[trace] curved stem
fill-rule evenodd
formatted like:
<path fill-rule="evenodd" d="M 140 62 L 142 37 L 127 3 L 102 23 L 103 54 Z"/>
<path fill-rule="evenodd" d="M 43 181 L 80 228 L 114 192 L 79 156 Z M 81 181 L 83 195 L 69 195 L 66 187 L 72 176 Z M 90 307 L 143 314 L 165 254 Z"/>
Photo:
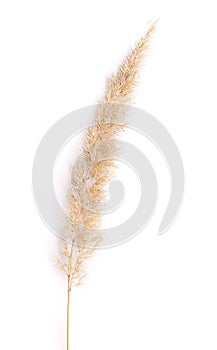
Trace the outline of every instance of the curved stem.
<path fill-rule="evenodd" d="M 68 284 L 67 305 L 67 350 L 70 350 L 70 303 L 71 291 L 70 280 L 70 276 L 68 276 Z"/>

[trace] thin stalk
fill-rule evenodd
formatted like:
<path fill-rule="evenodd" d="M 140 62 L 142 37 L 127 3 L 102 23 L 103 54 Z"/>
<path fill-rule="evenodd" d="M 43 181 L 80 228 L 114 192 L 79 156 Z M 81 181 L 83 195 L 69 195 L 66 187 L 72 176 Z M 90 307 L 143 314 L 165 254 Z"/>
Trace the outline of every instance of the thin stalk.
<path fill-rule="evenodd" d="M 68 276 L 68 283 L 67 300 L 67 350 L 70 350 L 70 307 L 71 291 L 70 280 L 70 276 Z"/>

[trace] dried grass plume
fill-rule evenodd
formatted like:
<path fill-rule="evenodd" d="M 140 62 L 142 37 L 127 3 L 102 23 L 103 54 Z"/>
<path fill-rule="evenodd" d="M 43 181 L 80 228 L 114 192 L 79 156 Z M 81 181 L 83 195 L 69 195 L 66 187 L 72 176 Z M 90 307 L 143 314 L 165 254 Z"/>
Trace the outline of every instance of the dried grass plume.
<path fill-rule="evenodd" d="M 73 167 L 70 188 L 68 192 L 68 199 L 67 212 L 69 220 L 66 223 L 60 250 L 60 257 L 57 262 L 57 266 L 66 274 L 68 281 L 67 344 L 67 349 L 69 350 L 69 324 L 70 294 L 72 286 L 78 286 L 83 282 L 86 275 L 85 266 L 86 262 L 94 253 L 98 244 L 102 238 L 95 232 L 100 225 L 102 217 L 100 210 L 106 197 L 105 185 L 109 183 L 114 176 L 115 166 L 114 158 L 119 151 L 114 141 L 117 136 L 123 129 L 126 122 L 125 117 L 125 112 L 122 108 L 123 105 L 129 105 L 133 103 L 133 92 L 138 83 L 140 69 L 143 63 L 149 48 L 153 34 L 155 31 L 157 22 L 151 25 L 147 32 L 129 53 L 119 68 L 116 74 L 113 74 L 108 78 L 104 97 L 99 101 L 93 125 L 87 131 L 82 144 L 80 155 Z"/>

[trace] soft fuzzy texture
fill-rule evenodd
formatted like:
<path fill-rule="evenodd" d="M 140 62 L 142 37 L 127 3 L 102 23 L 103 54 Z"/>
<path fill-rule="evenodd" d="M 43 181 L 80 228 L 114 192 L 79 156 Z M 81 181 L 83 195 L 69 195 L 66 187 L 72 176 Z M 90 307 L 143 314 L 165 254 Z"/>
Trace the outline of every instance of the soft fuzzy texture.
<path fill-rule="evenodd" d="M 79 286 L 83 281 L 86 275 L 85 270 L 85 264 L 88 258 L 92 256 L 97 246 L 102 238 L 96 233 L 96 229 L 99 228 L 102 216 L 101 211 L 106 196 L 105 185 L 109 183 L 114 175 L 115 164 L 114 159 L 118 152 L 117 146 L 115 143 L 115 138 L 123 129 L 126 122 L 125 118 L 126 114 L 123 105 L 129 105 L 133 103 L 133 92 L 138 82 L 139 72 L 150 45 L 151 39 L 156 27 L 156 21 L 150 28 L 146 34 L 135 46 L 129 53 L 116 74 L 112 74 L 108 80 L 104 97 L 99 101 L 93 126 L 88 129 L 83 142 L 81 154 L 73 167 L 71 185 L 68 195 L 68 202 L 67 213 L 69 219 L 66 224 L 61 247 L 61 258 L 57 263 L 58 267 L 65 272 L 68 277 L 68 290 L 70 291 L 72 286 Z"/>

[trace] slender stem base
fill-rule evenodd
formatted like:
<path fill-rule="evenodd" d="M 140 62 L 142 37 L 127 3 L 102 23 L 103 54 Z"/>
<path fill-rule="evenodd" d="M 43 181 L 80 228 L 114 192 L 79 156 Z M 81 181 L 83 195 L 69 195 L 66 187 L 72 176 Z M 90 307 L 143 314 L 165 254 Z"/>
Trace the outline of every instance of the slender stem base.
<path fill-rule="evenodd" d="M 67 294 L 68 292 L 67 297 L 67 350 L 70 350 L 70 305 L 71 291 L 70 280 L 70 276 L 68 276 L 68 289 Z"/>

